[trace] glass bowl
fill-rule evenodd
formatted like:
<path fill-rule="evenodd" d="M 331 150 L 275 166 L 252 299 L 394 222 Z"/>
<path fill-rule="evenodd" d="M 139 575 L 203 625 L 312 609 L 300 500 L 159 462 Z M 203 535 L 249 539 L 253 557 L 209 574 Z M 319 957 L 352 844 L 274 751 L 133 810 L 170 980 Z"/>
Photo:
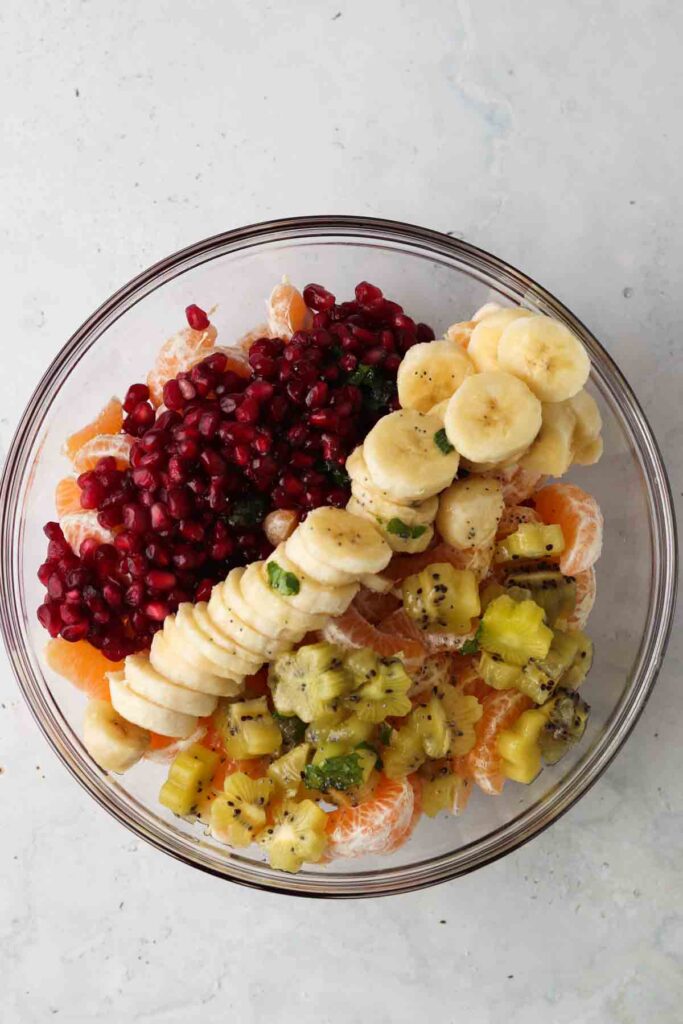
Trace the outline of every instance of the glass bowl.
<path fill-rule="evenodd" d="M 246 885 L 297 895 L 353 897 L 405 892 L 456 877 L 512 851 L 552 823 L 590 788 L 624 743 L 646 703 L 664 654 L 674 607 L 676 571 L 675 527 L 669 488 L 656 442 L 627 382 L 595 338 L 559 300 L 503 261 L 466 243 L 423 228 L 371 218 L 311 217 L 265 223 L 221 234 L 183 250 L 142 273 L 103 304 L 71 338 L 45 373 L 24 413 L 8 455 L 1 487 L 2 560 L 0 614 L 6 644 L 20 687 L 44 735 L 74 777 L 106 809 L 137 835 L 187 864 Z M 264 297 L 285 272 L 295 283 L 322 282 L 339 297 L 350 297 L 357 280 L 372 280 L 416 318 L 431 323 L 437 334 L 487 301 L 523 304 L 561 319 L 583 340 L 593 360 L 590 388 L 599 402 L 604 422 L 605 455 L 598 466 L 571 474 L 597 497 L 606 517 L 604 552 L 598 566 L 598 598 L 589 627 L 597 652 L 585 691 L 593 710 L 584 741 L 554 768 L 547 769 L 528 787 L 510 784 L 498 799 L 475 794 L 465 816 L 421 820 L 410 841 L 391 856 L 342 861 L 289 876 L 269 869 L 256 849 L 233 853 L 160 806 L 156 798 L 165 767 L 145 760 L 123 777 L 109 776 L 92 762 L 79 739 L 84 699 L 70 684 L 49 671 L 42 657 L 46 636 L 35 618 L 42 590 L 35 573 L 45 551 L 42 523 L 54 517 L 53 489 L 67 468 L 59 451 L 64 437 L 94 415 L 111 393 L 122 394 L 129 383 L 144 377 L 162 341 L 179 329 L 185 306 L 194 301 L 205 308 L 218 304 L 214 317 L 221 343 L 228 344 L 263 319 Z"/>

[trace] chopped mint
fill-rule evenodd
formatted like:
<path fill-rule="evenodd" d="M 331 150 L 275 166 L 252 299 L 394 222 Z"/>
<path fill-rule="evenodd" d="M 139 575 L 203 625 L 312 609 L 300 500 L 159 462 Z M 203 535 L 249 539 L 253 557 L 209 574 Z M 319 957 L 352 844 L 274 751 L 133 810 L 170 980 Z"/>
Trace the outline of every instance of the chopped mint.
<path fill-rule="evenodd" d="M 340 464 L 329 461 L 325 461 L 323 464 L 324 470 L 331 478 L 336 485 L 342 487 L 346 487 L 350 486 L 350 479 L 344 467 Z"/>
<path fill-rule="evenodd" d="M 272 715 L 281 732 L 285 746 L 295 746 L 304 740 L 306 728 L 306 723 L 295 715 L 283 715 L 273 710 Z"/>
<path fill-rule="evenodd" d="M 300 582 L 298 578 L 294 573 L 285 570 L 274 561 L 267 562 L 267 571 L 268 581 L 271 588 L 284 596 L 291 596 L 299 593 L 300 589 Z"/>
<path fill-rule="evenodd" d="M 240 498 L 234 501 L 228 515 L 228 520 L 230 525 L 238 527 L 253 526 L 261 522 L 265 517 L 267 510 L 267 503 L 264 497 L 256 495 L 252 495 L 244 498 Z"/>
<path fill-rule="evenodd" d="M 460 654 L 469 655 L 478 653 L 480 649 L 481 624 L 480 624 L 473 638 L 467 640 L 460 649 Z"/>
<path fill-rule="evenodd" d="M 379 739 L 381 743 L 385 746 L 389 744 L 393 730 L 391 726 L 386 722 L 380 723 L 379 732 Z"/>
<path fill-rule="evenodd" d="M 434 441 L 436 445 L 443 454 L 449 454 L 454 451 L 454 447 L 448 440 L 445 429 L 442 428 L 434 434 Z"/>
<path fill-rule="evenodd" d="M 412 539 L 417 539 L 425 533 L 427 528 L 426 526 L 410 526 L 398 518 L 392 518 L 388 523 L 386 528 L 389 533 L 396 535 L 405 540 Z"/>
<path fill-rule="evenodd" d="M 368 750 L 375 755 L 375 766 L 377 770 L 381 770 L 383 766 L 382 760 L 375 746 L 366 741 L 363 741 L 356 746 L 356 749 L 363 749 Z"/>
<path fill-rule="evenodd" d="M 393 396 L 395 387 L 394 381 L 383 376 L 381 372 L 375 367 L 360 363 L 348 378 L 348 383 L 358 386 L 362 389 L 364 405 L 371 410 L 377 411 L 385 408 Z"/>
<path fill-rule="evenodd" d="M 318 765 L 308 764 L 304 770 L 303 777 L 305 785 L 309 788 L 325 792 L 330 789 L 343 790 L 348 789 L 362 781 L 363 773 L 359 757 L 356 753 L 341 755 L 328 758 Z"/>

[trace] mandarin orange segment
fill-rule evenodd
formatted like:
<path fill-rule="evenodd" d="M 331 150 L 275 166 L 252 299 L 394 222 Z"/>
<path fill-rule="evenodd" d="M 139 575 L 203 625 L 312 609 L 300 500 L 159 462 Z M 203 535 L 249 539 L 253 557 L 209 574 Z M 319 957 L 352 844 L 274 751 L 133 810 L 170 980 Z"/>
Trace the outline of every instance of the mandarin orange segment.
<path fill-rule="evenodd" d="M 125 663 L 111 661 L 87 641 L 68 642 L 60 637 L 49 641 L 46 647 L 46 660 L 51 669 L 68 680 L 93 699 L 110 700 L 109 684 L 105 673 L 121 671 Z"/>
<path fill-rule="evenodd" d="M 147 378 L 147 383 L 150 390 L 150 400 L 155 407 L 163 402 L 163 387 L 167 381 L 177 376 L 181 372 L 189 370 L 195 362 L 209 354 L 213 350 L 217 335 L 216 329 L 211 323 L 207 329 L 199 331 L 188 327 L 182 329 L 163 344 L 159 352 L 154 365 Z"/>
<path fill-rule="evenodd" d="M 328 853 L 335 857 L 351 858 L 391 852 L 406 839 L 411 830 L 415 805 L 415 793 L 409 779 L 390 780 L 381 774 L 374 793 L 356 806 L 343 807 L 329 814 L 327 825 Z"/>
<path fill-rule="evenodd" d="M 596 594 L 596 576 L 595 571 L 592 567 L 584 571 L 577 573 L 575 577 L 576 591 L 576 602 L 573 610 L 560 624 L 563 629 L 573 630 L 584 630 L 595 602 Z"/>
<path fill-rule="evenodd" d="M 79 553 L 82 542 L 87 538 L 92 538 L 101 543 L 111 543 L 114 538 L 112 531 L 100 525 L 96 512 L 81 511 L 76 513 L 70 513 L 60 518 L 60 523 L 65 539 L 75 553 Z"/>
<path fill-rule="evenodd" d="M 80 500 L 81 491 L 75 477 L 66 477 L 59 481 L 55 490 L 55 506 L 58 518 L 61 518 L 66 515 L 83 511 Z"/>
<path fill-rule="evenodd" d="M 496 540 L 502 540 L 506 538 L 516 531 L 521 525 L 528 524 L 538 524 L 542 522 L 540 515 L 534 509 L 524 506 L 513 505 L 505 508 L 499 521 L 496 536 Z"/>
<path fill-rule="evenodd" d="M 109 434 L 117 434 L 121 429 L 123 421 L 123 410 L 121 402 L 116 398 L 111 398 L 94 420 L 67 438 L 62 451 L 68 458 L 73 459 L 77 452 L 89 441 L 98 435 Z"/>
<path fill-rule="evenodd" d="M 310 327 L 312 316 L 305 303 L 302 294 L 290 283 L 285 279 L 273 288 L 267 304 L 268 325 L 271 336 L 288 339 L 296 332 Z"/>
<path fill-rule="evenodd" d="M 559 524 L 564 534 L 565 547 L 560 557 L 560 567 L 563 574 L 574 576 L 591 568 L 600 556 L 602 546 L 603 526 L 603 517 L 598 504 L 594 498 L 575 484 L 559 483 L 542 488 L 534 497 L 534 505 L 545 524 Z"/>
<path fill-rule="evenodd" d="M 112 457 L 116 459 L 118 469 L 123 470 L 127 468 L 129 464 L 132 440 L 129 436 L 122 434 L 99 434 L 87 441 L 75 454 L 73 458 L 74 468 L 78 474 L 94 469 L 99 460 L 106 457 Z"/>
<path fill-rule="evenodd" d="M 401 603 L 399 599 L 392 593 L 384 594 L 362 587 L 353 602 L 354 606 L 366 620 L 375 625 L 399 608 Z"/>
<path fill-rule="evenodd" d="M 351 605 L 343 615 L 333 619 L 325 628 L 325 638 L 346 648 L 370 648 L 383 658 L 401 655 L 407 669 L 418 666 L 426 657 L 426 650 L 422 641 L 409 634 L 398 633 L 394 623 L 389 623 L 387 631 L 380 630 L 367 621 L 356 608 Z"/>
<path fill-rule="evenodd" d="M 454 769 L 457 774 L 470 779 L 489 795 L 498 794 L 502 791 L 505 779 L 501 771 L 501 760 L 497 748 L 497 737 L 501 730 L 509 728 L 517 719 L 522 712 L 533 706 L 533 702 L 523 694 L 514 690 L 496 691 L 483 700 L 483 715 L 475 726 L 476 744 L 469 753 L 454 759 Z"/>

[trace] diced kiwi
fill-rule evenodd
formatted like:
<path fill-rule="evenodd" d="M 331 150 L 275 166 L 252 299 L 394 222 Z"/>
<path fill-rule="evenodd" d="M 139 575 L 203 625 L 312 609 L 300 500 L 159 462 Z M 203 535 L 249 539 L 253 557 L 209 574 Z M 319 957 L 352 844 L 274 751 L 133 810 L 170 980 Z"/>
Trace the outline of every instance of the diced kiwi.
<path fill-rule="evenodd" d="M 549 764 L 556 764 L 568 750 L 581 739 L 585 731 L 590 711 L 589 705 L 583 701 L 575 690 L 563 689 L 558 691 L 553 700 L 547 720 L 539 736 L 538 744 L 544 760 Z"/>
<path fill-rule="evenodd" d="M 346 750 L 352 750 L 360 744 L 369 741 L 374 731 L 375 727 L 373 723 L 361 720 L 358 716 L 353 714 L 336 723 L 328 723 L 323 720 L 311 722 L 307 730 L 307 738 L 313 743 L 317 744 L 328 741 L 344 743 Z"/>
<path fill-rule="evenodd" d="M 313 764 L 318 765 L 322 764 L 326 760 L 346 754 L 348 750 L 346 746 L 343 742 L 327 740 L 322 740 L 317 746 L 312 759 Z"/>
<path fill-rule="evenodd" d="M 562 678 L 562 686 L 570 689 L 578 689 L 585 679 L 592 665 L 593 657 L 593 644 L 589 637 L 582 632 L 578 631 L 572 634 L 577 639 L 578 645 L 573 662 Z"/>
<path fill-rule="evenodd" d="M 262 833 L 260 841 L 267 853 L 270 865 L 274 868 L 290 872 L 298 872 L 304 862 L 316 863 L 322 858 L 326 845 L 326 833 L 327 815 L 314 801 L 306 799 L 300 802 L 286 800 L 274 824 Z"/>
<path fill-rule="evenodd" d="M 371 651 L 372 658 L 363 657 L 362 663 L 359 657 L 366 652 L 358 651 L 348 656 L 346 663 L 355 684 L 354 690 L 343 699 L 349 711 L 363 722 L 378 724 L 390 716 L 402 717 L 409 713 L 412 706 L 407 694 L 412 685 L 412 681 L 399 658 L 380 658 Z"/>
<path fill-rule="evenodd" d="M 514 665 L 524 666 L 532 659 L 540 659 L 546 656 L 553 638 L 552 630 L 544 624 L 544 610 L 533 601 L 516 602 L 507 595 L 502 595 L 490 603 L 482 619 L 479 631 L 479 644 L 482 649 L 492 654 L 500 655 L 505 661 Z"/>
<path fill-rule="evenodd" d="M 455 569 L 450 563 L 435 563 L 426 567 L 423 571 L 404 580 L 402 586 L 404 608 L 423 630 L 436 632 L 443 631 L 465 634 L 471 630 L 471 620 L 480 614 L 481 608 L 477 578 L 472 571 Z"/>
<path fill-rule="evenodd" d="M 481 614 L 485 611 L 489 604 L 498 597 L 506 593 L 505 587 L 500 583 L 494 580 L 489 580 L 482 588 L 480 592 L 480 596 Z"/>
<path fill-rule="evenodd" d="M 511 727 L 500 732 L 497 738 L 497 748 L 500 755 L 502 772 L 507 778 L 525 784 L 531 783 L 541 769 L 541 757 L 539 745 L 539 737 L 545 726 L 548 718 L 547 708 L 535 708 L 523 712 Z"/>
<path fill-rule="evenodd" d="M 160 802 L 174 813 L 183 816 L 192 812 L 203 790 L 214 774 L 218 763 L 218 754 L 199 744 L 195 743 L 179 753 L 170 765 L 167 779 L 161 788 L 159 796 Z"/>
<path fill-rule="evenodd" d="M 479 672 L 484 682 L 496 689 L 503 690 L 515 688 L 521 675 L 521 668 L 517 665 L 512 665 L 503 661 L 499 655 L 493 655 L 483 650 L 479 663 Z"/>
<path fill-rule="evenodd" d="M 447 683 L 439 685 L 436 689 L 436 693 L 443 706 L 451 735 L 449 753 L 451 757 L 463 756 L 471 750 L 476 741 L 475 727 L 482 715 L 483 711 L 481 704 L 475 696 L 464 694 L 462 687 Z"/>
<path fill-rule="evenodd" d="M 214 837 L 235 847 L 246 847 L 252 843 L 265 826 L 266 822 L 265 808 L 271 797 L 274 785 L 270 778 L 254 779 L 241 772 L 236 772 L 226 778 L 224 786 L 224 793 L 215 799 L 211 806 L 210 819 L 210 831 Z"/>
<path fill-rule="evenodd" d="M 462 779 L 451 773 L 423 782 L 422 791 L 422 810 L 428 817 L 434 817 L 442 811 L 451 812 L 456 802 L 458 792 L 463 783 Z"/>
<path fill-rule="evenodd" d="M 452 736 L 444 706 L 437 696 L 433 695 L 426 703 L 415 708 L 412 714 L 417 732 L 421 738 L 426 756 L 435 759 L 445 757 L 450 748 Z"/>
<path fill-rule="evenodd" d="M 497 563 L 544 558 L 549 558 L 561 554 L 565 546 L 563 531 L 559 525 L 542 525 L 530 523 L 520 525 L 516 531 L 497 544 L 494 553 L 494 561 Z"/>
<path fill-rule="evenodd" d="M 269 778 L 273 780 L 277 789 L 287 797 L 292 797 L 296 795 L 302 780 L 302 774 L 310 757 L 312 748 L 310 743 L 301 743 L 270 764 L 267 773 Z"/>
<path fill-rule="evenodd" d="M 323 642 L 304 646 L 292 653 L 283 654 L 274 661 L 269 672 L 269 680 L 276 710 L 283 715 L 297 715 L 303 722 L 309 722 L 334 709 L 338 699 L 352 688 L 353 681 L 344 666 L 343 651 L 335 645 Z"/>
<path fill-rule="evenodd" d="M 411 714 L 405 725 L 392 733 L 389 745 L 383 749 L 383 769 L 386 776 L 391 779 L 398 779 L 413 773 L 424 763 L 427 758 L 422 737 L 418 731 L 415 720 Z"/>
<path fill-rule="evenodd" d="M 514 588 L 522 588 L 531 592 L 532 599 L 543 608 L 546 614 L 546 622 L 550 627 L 560 620 L 572 614 L 576 604 L 576 583 L 573 577 L 564 576 L 560 571 L 536 569 L 526 572 L 516 572 L 507 577 L 505 585 L 509 592 Z"/>
<path fill-rule="evenodd" d="M 276 753 L 282 745 L 282 734 L 268 708 L 266 697 L 261 697 L 253 700 L 236 702 L 229 705 L 227 711 L 227 734 L 225 740 L 226 752 L 235 759 L 248 759 Z"/>

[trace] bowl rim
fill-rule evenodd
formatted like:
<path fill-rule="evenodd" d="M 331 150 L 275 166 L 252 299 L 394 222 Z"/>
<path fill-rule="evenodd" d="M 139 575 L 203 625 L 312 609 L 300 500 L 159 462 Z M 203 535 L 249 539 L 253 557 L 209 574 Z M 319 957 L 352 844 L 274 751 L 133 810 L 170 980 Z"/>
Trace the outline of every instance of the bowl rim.
<path fill-rule="evenodd" d="M 0 483 L 0 624 L 8 657 L 23 696 L 42 733 L 65 767 L 98 803 L 138 837 L 188 865 L 248 887 L 284 894 L 322 898 L 357 898 L 401 893 L 424 888 L 476 870 L 524 845 L 568 811 L 596 782 L 623 746 L 647 703 L 663 660 L 673 622 L 677 583 L 677 538 L 671 489 L 658 445 L 635 395 L 613 359 L 586 327 L 562 302 L 531 278 L 486 250 L 438 231 L 399 221 L 365 216 L 317 215 L 263 221 L 210 236 L 157 261 L 117 290 L 90 315 L 61 348 L 37 384 L 20 419 L 9 448 Z M 66 377 L 110 323 L 144 298 L 152 284 L 195 266 L 217 249 L 240 250 L 256 244 L 323 235 L 327 236 L 357 236 L 429 249 L 432 254 L 465 260 L 469 266 L 507 280 L 573 329 L 598 358 L 609 388 L 624 407 L 630 427 L 637 438 L 638 457 L 645 465 L 653 548 L 652 592 L 655 596 L 633 672 L 634 688 L 621 711 L 598 741 L 588 762 L 573 770 L 551 795 L 481 838 L 449 853 L 400 867 L 352 874 L 314 873 L 286 876 L 258 863 L 242 869 L 238 859 L 211 860 L 199 843 L 170 836 L 133 813 L 116 795 L 116 787 L 104 786 L 103 778 L 69 742 L 56 702 L 47 703 L 23 643 L 21 606 L 14 574 L 18 546 L 11 543 L 29 457 L 40 431 L 43 419 Z M 462 863 L 453 863 L 472 848 L 481 848 Z"/>

